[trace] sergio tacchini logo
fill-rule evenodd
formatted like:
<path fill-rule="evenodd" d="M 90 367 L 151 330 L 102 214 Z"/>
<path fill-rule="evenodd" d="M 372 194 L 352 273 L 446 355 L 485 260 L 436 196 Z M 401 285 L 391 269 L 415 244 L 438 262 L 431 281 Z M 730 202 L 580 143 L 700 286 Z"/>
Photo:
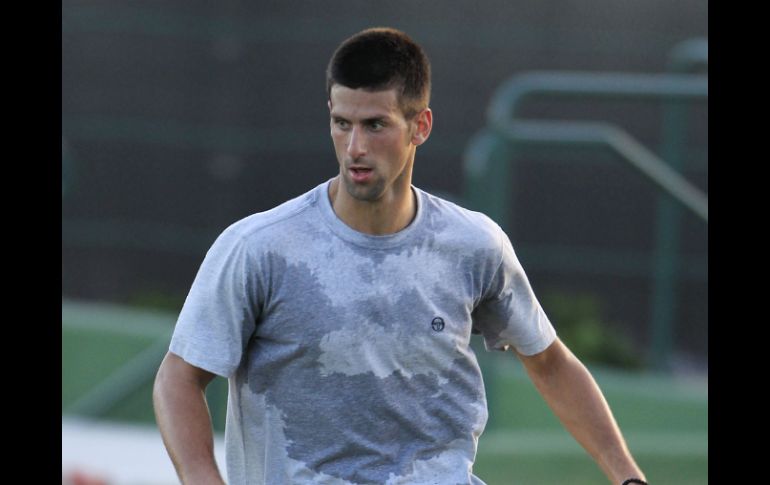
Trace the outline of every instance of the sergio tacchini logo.
<path fill-rule="evenodd" d="M 440 317 L 437 317 L 432 320 L 431 325 L 432 329 L 435 331 L 439 332 L 443 330 L 445 326 L 445 324 L 444 320 Z"/>

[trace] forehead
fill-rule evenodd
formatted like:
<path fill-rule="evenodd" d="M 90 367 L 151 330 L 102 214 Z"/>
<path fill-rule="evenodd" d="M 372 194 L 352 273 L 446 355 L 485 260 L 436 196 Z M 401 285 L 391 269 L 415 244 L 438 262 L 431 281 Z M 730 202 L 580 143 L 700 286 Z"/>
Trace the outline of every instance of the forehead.
<path fill-rule="evenodd" d="M 335 116 L 342 116 L 349 119 L 364 119 L 380 117 L 392 117 L 400 114 L 397 92 L 395 88 L 379 91 L 370 91 L 362 89 L 353 89 L 337 84 L 332 87 L 330 95 L 331 109 L 331 114 Z"/>

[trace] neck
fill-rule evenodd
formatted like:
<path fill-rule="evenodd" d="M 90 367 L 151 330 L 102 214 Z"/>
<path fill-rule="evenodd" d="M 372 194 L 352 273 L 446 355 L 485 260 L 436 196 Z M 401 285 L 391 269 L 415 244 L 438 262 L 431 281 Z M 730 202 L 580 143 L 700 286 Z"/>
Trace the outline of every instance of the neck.
<path fill-rule="evenodd" d="M 372 235 L 383 235 L 392 234 L 400 231 L 409 225 L 415 217 L 417 208 L 416 196 L 408 184 L 400 190 L 395 190 L 390 192 L 377 201 L 361 201 L 351 197 L 341 185 L 340 175 L 331 181 L 329 189 L 329 197 L 335 213 L 346 225 L 359 232 Z"/>

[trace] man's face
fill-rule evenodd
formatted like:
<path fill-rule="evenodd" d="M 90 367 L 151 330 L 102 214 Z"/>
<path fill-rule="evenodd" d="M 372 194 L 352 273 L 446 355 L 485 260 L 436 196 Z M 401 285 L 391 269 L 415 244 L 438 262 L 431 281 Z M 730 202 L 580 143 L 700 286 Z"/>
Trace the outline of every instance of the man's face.
<path fill-rule="evenodd" d="M 381 91 L 366 91 L 362 89 L 352 89 L 339 85 L 334 85 L 331 90 L 329 103 L 331 134 L 340 168 L 340 175 L 348 194 L 357 200 L 372 202 L 408 188 L 411 183 L 411 175 L 416 145 L 425 141 L 415 135 L 418 123 L 414 120 L 406 120 L 399 107 L 396 89 Z"/>

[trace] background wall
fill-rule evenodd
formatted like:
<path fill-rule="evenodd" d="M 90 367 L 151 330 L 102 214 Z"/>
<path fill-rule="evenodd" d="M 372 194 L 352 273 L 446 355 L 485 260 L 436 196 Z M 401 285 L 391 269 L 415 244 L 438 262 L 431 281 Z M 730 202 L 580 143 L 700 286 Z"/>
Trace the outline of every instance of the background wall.
<path fill-rule="evenodd" d="M 290 2 L 189 1 L 100 3 L 65 0 L 62 5 L 62 298 L 94 300 L 179 310 L 207 248 L 225 227 L 244 216 L 273 207 L 335 175 L 336 162 L 329 137 L 324 81 L 325 65 L 339 41 L 368 26 L 388 25 L 404 30 L 424 46 L 432 62 L 434 129 L 429 142 L 418 151 L 415 186 L 463 202 L 463 154 L 472 135 L 485 125 L 485 111 L 496 87 L 510 76 L 533 69 L 665 73 L 671 49 L 686 38 L 707 37 L 707 2 L 690 0 L 492 1 Z M 526 154 L 518 163 L 510 182 L 513 212 L 505 224 L 536 292 L 545 306 L 565 295 L 589 298 L 603 324 L 630 338 L 641 352 L 649 352 L 657 190 L 607 153 L 562 152 Z M 680 271 L 675 282 L 675 368 L 705 371 L 707 367 L 707 225 L 687 213 L 682 219 Z M 654 103 L 629 102 L 597 103 L 578 100 L 567 102 L 542 101 L 528 104 L 524 113 L 530 117 L 608 120 L 619 124 L 656 152 L 661 144 L 661 107 Z M 690 112 L 684 176 L 707 191 L 707 106 L 703 103 Z"/>

